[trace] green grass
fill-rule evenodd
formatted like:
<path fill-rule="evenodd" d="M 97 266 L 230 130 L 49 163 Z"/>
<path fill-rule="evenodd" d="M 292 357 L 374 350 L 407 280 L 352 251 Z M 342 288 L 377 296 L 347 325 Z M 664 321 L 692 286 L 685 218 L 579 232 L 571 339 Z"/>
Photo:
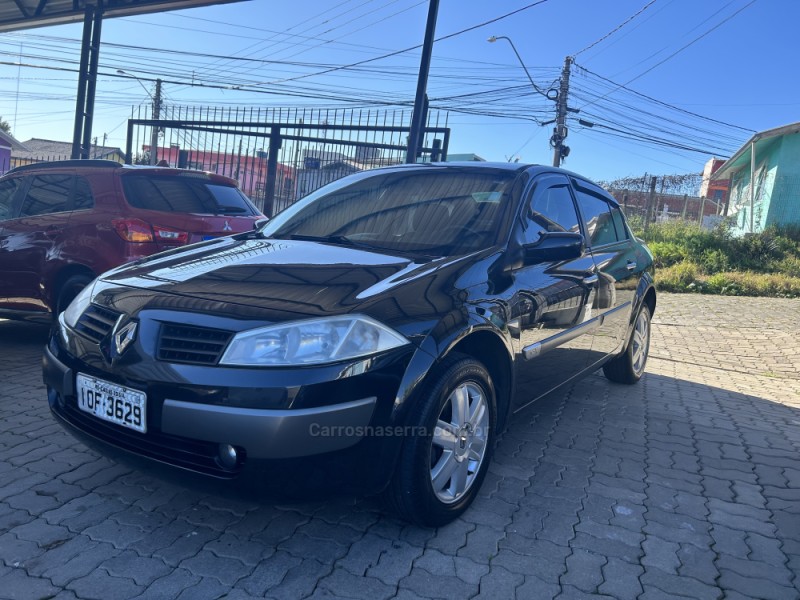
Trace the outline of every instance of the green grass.
<path fill-rule="evenodd" d="M 652 225 L 646 233 L 638 230 L 637 235 L 644 238 L 654 255 L 656 268 L 656 282 L 659 289 L 674 292 L 694 292 L 714 294 L 749 296 L 800 297 L 800 228 L 771 229 L 759 234 L 734 237 L 726 226 L 712 230 L 702 230 L 695 224 L 671 222 Z"/>

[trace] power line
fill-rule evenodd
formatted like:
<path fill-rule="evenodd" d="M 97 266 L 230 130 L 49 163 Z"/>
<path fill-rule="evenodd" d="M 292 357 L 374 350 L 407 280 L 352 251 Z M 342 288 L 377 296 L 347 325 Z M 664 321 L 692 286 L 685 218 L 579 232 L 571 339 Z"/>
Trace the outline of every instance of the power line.
<path fill-rule="evenodd" d="M 622 84 L 618 84 L 618 88 L 622 88 L 658 67 L 666 62 L 701 39 L 708 35 L 733 18 L 741 12 L 756 2 L 756 0 L 752 0 L 720 22 L 674 52 L 665 58 L 643 72 Z M 597 100 L 593 101 L 591 104 L 611 94 L 617 90 L 612 90 Z M 585 104 L 581 109 L 585 108 Z"/>
<path fill-rule="evenodd" d="M 658 0 L 651 0 L 649 2 L 623 22 L 609 32 L 597 40 L 573 55 L 574 58 L 602 42 L 618 31 L 641 14 Z"/>
<path fill-rule="evenodd" d="M 740 0 L 730 0 L 725 4 L 698 23 L 679 37 L 670 37 L 667 44 L 661 48 L 642 58 L 635 63 L 610 76 L 615 77 L 629 71 L 635 71 L 638 66 L 647 64 L 650 60 L 667 51 L 677 43 L 684 38 L 688 38 L 690 34 L 701 29 L 707 23 L 711 22 L 719 15 L 725 12 L 730 7 Z"/>
<path fill-rule="evenodd" d="M 585 72 L 615 86 L 611 91 L 584 105 L 581 108 L 591 105 L 606 97 L 611 93 L 620 89 L 623 89 L 638 96 L 661 105 L 704 120 L 733 128 L 750 133 L 755 133 L 755 130 L 739 126 L 690 111 L 657 99 L 653 97 L 627 87 L 627 84 L 620 84 L 611 80 L 592 71 L 583 66 L 573 63 L 577 67 Z"/>
<path fill-rule="evenodd" d="M 375 21 L 370 22 L 362 26 L 357 29 L 346 32 L 339 35 L 339 39 L 352 35 L 361 31 L 372 27 L 401 14 L 409 11 L 423 4 L 427 4 L 428 0 L 421 0 L 418 2 Z M 324 45 L 332 44 L 332 41 L 322 41 L 316 45 L 308 47 L 291 54 L 288 58 L 292 58 Z M 355 18 L 354 21 L 371 13 L 365 13 L 365 14 Z M 322 33 L 323 36 L 334 29 Z"/>
<path fill-rule="evenodd" d="M 362 65 L 405 53 L 422 47 L 422 43 L 413 46 L 379 56 L 321 71 L 314 73 L 306 74 L 295 78 L 273 82 L 263 82 L 267 84 L 282 83 L 299 79 L 321 75 Z M 499 21 L 534 7 L 548 2 L 550 0 L 539 0 L 525 6 L 495 18 L 447 35 L 435 39 L 435 42 L 440 42 Z"/>
<path fill-rule="evenodd" d="M 695 43 L 708 35 L 749 7 L 754 4 L 757 0 L 751 0 L 750 2 L 739 9 L 716 25 L 683 46 L 665 58 L 638 75 L 626 82 L 626 85 L 640 78 L 666 62 Z"/>
<path fill-rule="evenodd" d="M 615 36 L 614 39 L 596 50 L 588 56 L 584 57 L 584 60 L 591 60 L 613 47 L 632 33 L 653 19 L 673 4 L 676 0 L 663 0 L 658 7 L 651 11 L 644 17 L 631 26 L 626 28 L 623 32 Z"/>

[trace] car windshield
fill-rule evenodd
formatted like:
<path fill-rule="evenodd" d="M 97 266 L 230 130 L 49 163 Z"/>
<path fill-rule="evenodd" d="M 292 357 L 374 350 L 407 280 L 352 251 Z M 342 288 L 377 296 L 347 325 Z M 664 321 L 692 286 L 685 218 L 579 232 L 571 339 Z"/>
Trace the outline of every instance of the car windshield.
<path fill-rule="evenodd" d="M 149 175 L 125 175 L 122 179 L 126 200 L 133 207 L 166 212 L 178 212 L 213 215 L 249 216 L 257 214 L 250 202 L 238 188 L 213 182 L 199 178 L 181 176 Z"/>
<path fill-rule="evenodd" d="M 504 170 L 445 167 L 430 167 L 425 169 L 360 174 L 329 184 L 293 205 L 272 219 L 261 231 L 263 236 L 277 238 L 303 239 L 436 256 L 462 254 L 488 247 L 496 243 L 501 216 L 512 201 L 512 191 L 518 173 Z"/>

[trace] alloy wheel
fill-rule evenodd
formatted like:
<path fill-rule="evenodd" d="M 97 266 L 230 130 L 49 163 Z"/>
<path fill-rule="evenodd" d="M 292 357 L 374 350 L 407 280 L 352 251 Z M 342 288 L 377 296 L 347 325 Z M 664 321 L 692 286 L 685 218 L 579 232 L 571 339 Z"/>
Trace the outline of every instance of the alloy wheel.
<path fill-rule="evenodd" d="M 475 382 L 464 382 L 457 386 L 450 394 L 441 410 L 432 439 L 430 476 L 433 489 L 439 500 L 448 505 L 459 501 L 473 484 L 485 457 L 490 426 L 489 411 L 485 391 Z"/>
<path fill-rule="evenodd" d="M 632 343 L 631 361 L 633 370 L 637 377 L 641 375 L 644 370 L 648 355 L 649 350 L 650 326 L 648 315 L 644 310 L 639 312 L 634 328 Z"/>

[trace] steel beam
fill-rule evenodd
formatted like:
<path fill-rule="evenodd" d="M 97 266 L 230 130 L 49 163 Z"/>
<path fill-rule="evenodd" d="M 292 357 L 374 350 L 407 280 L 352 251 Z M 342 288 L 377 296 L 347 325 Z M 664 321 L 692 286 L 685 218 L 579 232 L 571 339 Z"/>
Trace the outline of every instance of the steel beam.
<path fill-rule="evenodd" d="M 73 159 L 77 159 L 81 157 L 81 147 L 86 104 L 87 74 L 90 56 L 91 35 L 95 10 L 93 6 L 87 6 L 85 10 L 78 81 L 78 86 L 74 124 L 73 143 L 71 157 Z"/>

